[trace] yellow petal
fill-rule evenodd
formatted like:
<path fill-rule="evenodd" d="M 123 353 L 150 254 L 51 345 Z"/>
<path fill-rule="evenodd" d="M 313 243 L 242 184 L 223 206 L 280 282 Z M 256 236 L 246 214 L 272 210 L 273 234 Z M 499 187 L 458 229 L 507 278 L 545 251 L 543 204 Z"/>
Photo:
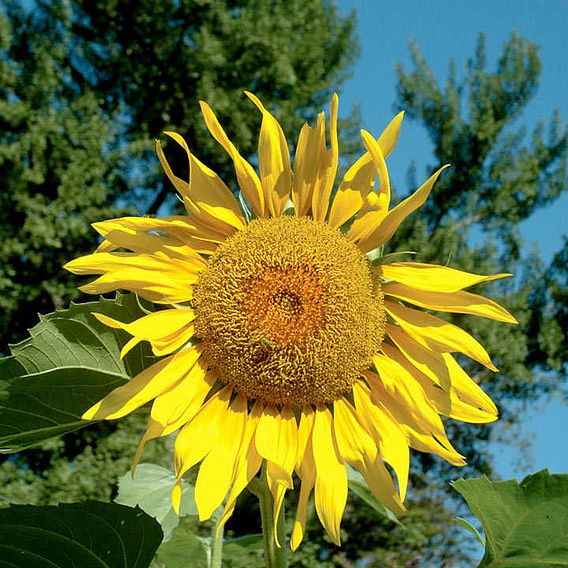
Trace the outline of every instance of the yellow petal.
<path fill-rule="evenodd" d="M 466 373 L 450 354 L 432 351 L 414 340 L 397 326 L 387 324 L 386 331 L 389 336 L 409 363 L 445 391 L 453 391 L 461 400 L 491 416 L 497 416 L 498 412 L 494 403 L 472 379 Z"/>
<path fill-rule="evenodd" d="M 82 418 L 87 420 L 115 419 L 126 415 L 168 390 L 185 377 L 200 356 L 201 350 L 195 347 L 177 353 L 160 361 L 149 367 L 123 385 L 114 390 L 84 413 Z"/>
<path fill-rule="evenodd" d="M 164 153 L 160 141 L 156 139 L 156 151 L 161 165 L 168 178 L 173 185 L 181 196 L 187 196 L 189 192 L 189 184 L 185 181 L 174 174 Z"/>
<path fill-rule="evenodd" d="M 362 133 L 363 142 L 368 151 L 371 156 L 377 172 L 379 180 L 379 188 L 377 192 L 375 192 L 378 198 L 376 205 L 376 208 L 388 210 L 390 203 L 391 194 L 390 187 L 390 181 L 388 171 L 383 153 L 380 145 L 369 132 L 362 130 L 361 135 Z"/>
<path fill-rule="evenodd" d="M 282 214 L 292 187 L 292 170 L 290 164 L 290 154 L 285 136 L 280 125 L 271 113 L 267 111 L 259 99 L 252 93 L 245 91 L 246 95 L 250 98 L 260 111 L 263 117 L 261 127 L 258 151 L 260 175 L 264 194 L 264 200 L 273 218 Z"/>
<path fill-rule="evenodd" d="M 265 408 L 256 431 L 255 441 L 258 454 L 267 461 L 267 478 L 269 487 L 274 497 L 274 520 L 276 524 L 283 501 L 286 489 L 293 489 L 292 474 L 296 462 L 298 446 L 298 431 L 295 417 L 292 411 L 285 407 L 280 411 L 275 407 L 269 406 Z"/>
<path fill-rule="evenodd" d="M 273 462 L 269 461 L 267 464 L 267 479 L 274 498 L 274 508 L 273 512 L 274 522 L 276 526 L 280 514 L 286 490 L 294 488 L 287 483 L 291 476 L 296 462 L 297 452 L 297 425 L 295 417 L 292 411 L 288 408 L 283 408 L 281 412 L 280 433 L 277 443 L 280 448 L 280 462 Z M 280 546 L 277 533 L 275 532 L 275 537 L 276 545 Z"/>
<path fill-rule="evenodd" d="M 470 378 L 460 365 L 455 360 L 452 355 L 446 353 L 440 354 L 448 369 L 451 379 L 452 388 L 461 400 L 472 406 L 478 408 L 488 414 L 498 416 L 498 409 L 493 401 L 472 378 Z"/>
<path fill-rule="evenodd" d="M 311 438 L 314 424 L 315 414 L 311 406 L 307 405 L 302 408 L 298 430 L 298 447 L 296 465 L 296 471 L 301 480 L 312 476 L 315 478 L 315 465 L 313 460 L 313 456 L 311 448 Z"/>
<path fill-rule="evenodd" d="M 315 184 L 312 196 L 312 215 L 314 220 L 320 222 L 324 222 L 326 218 L 329 206 L 329 202 L 338 166 L 338 135 L 337 130 L 338 108 L 338 99 L 337 94 L 333 93 L 330 109 L 330 149 L 321 152 L 320 156 L 321 164 L 319 169 L 318 182 Z"/>
<path fill-rule="evenodd" d="M 446 390 L 450 388 L 451 384 L 451 380 L 449 371 L 440 353 L 432 350 L 420 343 L 416 341 L 399 326 L 386 323 L 385 329 L 389 337 L 411 364 L 412 364 L 421 372 L 430 378 L 433 382 Z"/>
<path fill-rule="evenodd" d="M 353 239 L 364 252 L 377 248 L 387 242 L 393 235 L 400 225 L 410 214 L 423 205 L 430 193 L 434 184 L 443 170 L 450 166 L 445 165 L 436 172 L 418 189 L 410 196 L 393 208 L 378 225 L 369 236 L 361 240 Z M 363 217 L 370 215 L 374 211 L 369 211 Z"/>
<path fill-rule="evenodd" d="M 91 283 L 78 287 L 82 291 L 89 294 L 103 294 L 117 290 L 127 290 L 135 293 L 143 298 L 159 304 L 180 304 L 191 300 L 193 296 L 193 289 L 191 285 L 197 281 L 199 275 L 187 276 L 185 282 L 177 275 L 168 274 L 165 270 L 161 274 L 159 279 L 156 275 L 150 276 L 147 270 L 139 270 L 132 268 L 124 270 L 116 270 L 99 277 Z"/>
<path fill-rule="evenodd" d="M 183 260 L 194 255 L 196 252 L 193 248 L 178 240 L 169 236 L 152 234 L 144 231 L 129 230 L 123 227 L 117 228 L 106 228 L 109 226 L 104 222 L 92 224 L 94 228 L 107 239 L 104 246 L 97 247 L 97 253 L 110 252 L 119 248 L 126 249 L 138 253 L 152 253 L 160 251 L 170 257 L 174 258 L 178 258 Z"/>
<path fill-rule="evenodd" d="M 200 408 L 215 382 L 215 377 L 212 373 L 208 373 L 206 366 L 202 360 L 198 360 L 193 366 L 185 378 L 180 383 L 170 390 L 157 397 L 152 405 L 151 418 L 163 428 L 161 436 L 165 436 L 173 432 L 191 421 Z"/>
<path fill-rule="evenodd" d="M 110 243 L 103 247 L 99 246 L 96 252 L 111 252 L 109 247 L 129 249 L 134 252 L 150 253 L 156 251 L 162 251 L 169 256 L 182 258 L 200 254 L 209 254 L 215 251 L 219 243 L 224 242 L 226 235 L 220 234 L 193 218 L 186 216 L 171 216 L 159 219 L 151 217 L 125 217 L 98 222 L 91 225 Z"/>
<path fill-rule="evenodd" d="M 268 213 L 268 209 L 265 203 L 261 182 L 253 168 L 240 154 L 236 148 L 229 139 L 212 110 L 207 103 L 200 101 L 201 108 L 207 128 L 215 140 L 222 146 L 232 159 L 234 164 L 237 180 L 246 198 L 255 214 L 259 217 L 265 217 Z"/>
<path fill-rule="evenodd" d="M 364 155 L 359 158 L 347 171 L 334 198 L 331 208 L 328 223 L 336 229 L 345 223 L 359 211 L 372 188 L 376 170 L 371 154 L 367 151 Z M 398 138 L 404 112 L 400 112 L 388 125 L 377 141 L 384 159 L 392 152 Z"/>
<path fill-rule="evenodd" d="M 192 154 L 190 154 L 190 174 L 189 195 L 183 202 L 188 202 L 195 207 L 191 212 L 205 223 L 211 226 L 215 231 L 227 235 L 232 234 L 235 229 L 240 230 L 244 228 L 246 224 L 238 205 L 237 201 L 229 189 L 217 174 L 205 165 Z"/>
<path fill-rule="evenodd" d="M 358 415 L 379 448 L 380 457 L 393 468 L 397 476 L 401 501 L 405 498 L 407 488 L 410 462 L 410 454 L 407 439 L 395 421 L 384 407 L 376 404 L 372 401 L 369 389 L 360 381 L 356 381 L 353 386 L 354 400 Z"/>
<path fill-rule="evenodd" d="M 188 212 L 200 221 L 227 237 L 235 231 L 243 228 L 245 223 L 236 200 L 223 181 L 209 168 L 200 161 L 191 153 L 184 138 L 175 132 L 167 131 L 163 133 L 178 143 L 185 150 L 188 157 L 190 175 L 189 184 L 180 184 L 180 180 L 176 176 L 172 177 L 171 169 L 168 164 L 160 145 L 157 146 L 159 158 L 168 176 L 176 186 L 182 196 Z"/>
<path fill-rule="evenodd" d="M 103 274 L 114 269 L 145 269 L 149 271 L 156 271 L 163 270 L 169 272 L 174 272 L 181 276 L 185 271 L 194 274 L 205 267 L 206 263 L 197 255 L 182 260 L 176 259 L 175 264 L 169 258 L 164 255 L 139 254 L 126 252 L 113 252 L 111 253 L 95 253 L 74 259 L 66 264 L 64 268 L 76 274 L 84 275 L 87 274 Z"/>
<path fill-rule="evenodd" d="M 141 455 L 146 443 L 150 440 L 161 436 L 163 429 L 161 425 L 150 418 L 148 422 L 148 425 L 144 435 L 143 436 L 136 451 L 131 468 L 131 473 L 133 480 L 134 478 L 136 469 L 140 459 Z"/>
<path fill-rule="evenodd" d="M 423 452 L 433 453 L 441 457 L 453 465 L 462 466 L 466 463 L 464 458 L 456 451 L 448 440 L 442 425 L 442 431 L 438 425 L 432 424 L 420 417 L 422 413 L 409 410 L 409 402 L 411 406 L 413 401 L 402 401 L 391 393 L 383 384 L 379 376 L 366 370 L 364 374 L 371 389 L 372 400 L 379 408 L 384 404 L 408 440 L 410 447 Z"/>
<path fill-rule="evenodd" d="M 63 267 L 75 274 L 103 274 L 98 278 L 89 284 L 79 287 L 85 293 L 100 294 L 120 289 L 129 290 L 158 303 L 179 303 L 190 300 L 192 296 L 192 287 L 188 285 L 196 282 L 200 271 L 206 267 L 206 262 L 198 255 L 184 259 L 173 259 L 157 253 L 152 255 L 120 252 L 96 253 L 75 259 Z"/>
<path fill-rule="evenodd" d="M 510 313 L 495 302 L 482 296 L 463 291 L 448 293 L 420 290 L 398 283 L 391 282 L 383 285 L 383 291 L 385 295 L 394 297 L 424 308 L 441 311 L 455 313 L 470 314 L 484 317 L 507 323 L 517 323 L 517 321 Z"/>
<path fill-rule="evenodd" d="M 334 402 L 334 414 L 333 421 L 335 436 L 340 454 L 344 461 L 353 466 L 361 472 L 369 487 L 377 499 L 392 511 L 403 512 L 404 508 L 401 502 L 395 485 L 385 466 L 380 460 L 375 442 L 360 422 L 352 406 L 343 399 L 339 399 Z"/>
<path fill-rule="evenodd" d="M 100 322 L 114 329 L 123 329 L 132 335 L 139 341 L 148 341 L 153 345 L 155 355 L 165 354 L 169 347 L 172 351 L 180 347 L 188 341 L 193 334 L 193 326 L 189 326 L 196 316 L 193 309 L 179 309 L 161 310 L 145 316 L 131 323 L 122 323 L 103 314 L 92 313 Z M 124 348 L 121 357 L 125 355 Z"/>
<path fill-rule="evenodd" d="M 385 158 L 388 157 L 395 147 L 398 140 L 404 115 L 404 111 L 401 111 L 393 118 L 379 137 L 378 142 Z"/>
<path fill-rule="evenodd" d="M 294 172 L 292 192 L 292 198 L 296 216 L 305 216 L 311 208 L 314 186 L 319 183 L 321 166 L 325 164 L 326 159 L 325 124 L 325 115 L 322 111 L 318 116 L 315 128 L 310 127 L 307 123 L 303 125 L 299 135 L 294 158 Z"/>
<path fill-rule="evenodd" d="M 200 467 L 195 486 L 195 499 L 199 515 L 199 520 L 203 521 L 209 519 L 215 510 L 220 506 L 227 494 L 232 483 L 236 460 L 241 444 L 245 428 L 247 409 L 246 399 L 239 395 L 231 402 L 223 419 L 222 431 L 214 446 L 204 459 Z"/>
<path fill-rule="evenodd" d="M 373 362 L 378 372 L 381 385 L 374 381 L 370 389 L 375 390 L 380 387 L 382 392 L 386 390 L 392 398 L 396 399 L 398 403 L 415 423 L 422 424 L 429 433 L 441 438 L 445 437 L 444 427 L 437 411 L 427 398 L 421 386 L 414 380 L 410 374 L 391 354 L 396 349 L 384 343 L 380 348 L 385 352 L 373 356 Z"/>
<path fill-rule="evenodd" d="M 387 345 L 383 345 L 386 354 L 395 361 L 408 372 L 405 380 L 410 381 L 411 376 L 422 389 L 429 400 L 437 411 L 441 414 L 457 420 L 473 423 L 485 423 L 497 420 L 497 414 L 492 412 L 486 412 L 481 409 L 466 403 L 459 398 L 455 389 L 452 388 L 444 389 L 433 383 L 427 376 L 422 373 L 403 356 L 398 350 Z"/>
<path fill-rule="evenodd" d="M 251 412 L 247 418 L 244 433 L 236 459 L 236 466 L 234 470 L 234 476 L 230 493 L 228 497 L 218 527 L 218 531 L 223 526 L 230 517 L 236 505 L 237 498 L 259 471 L 262 463 L 262 457 L 258 454 L 254 440 L 257 427 L 263 412 L 263 405 L 256 401 Z"/>
<path fill-rule="evenodd" d="M 228 407 L 232 391 L 232 386 L 226 386 L 210 398 L 190 422 L 180 430 L 175 442 L 174 451 L 174 463 L 176 476 L 178 480 L 190 469 L 201 460 L 210 452 L 214 445 L 219 443 L 220 437 L 225 434 L 222 430 L 223 422 L 228 412 Z"/>
<path fill-rule="evenodd" d="M 386 279 L 395 281 L 410 287 L 427 291 L 449 293 L 458 291 L 476 284 L 511 276 L 513 274 L 505 273 L 487 276 L 473 274 L 454 269 L 449 267 L 415 262 L 399 262 L 383 265 L 379 268 Z"/>
<path fill-rule="evenodd" d="M 366 194 L 365 200 L 369 210 L 355 219 L 348 233 L 348 238 L 355 242 L 363 242 L 371 236 L 378 226 L 387 216 L 390 203 L 390 182 L 388 172 L 383 154 L 379 144 L 368 132 L 362 131 L 363 140 L 377 172 L 379 177 L 379 191 Z"/>
<path fill-rule="evenodd" d="M 296 471 L 301 480 L 301 488 L 297 506 L 296 515 L 290 540 L 290 546 L 293 551 L 297 549 L 302 540 L 304 535 L 307 516 L 309 497 L 314 486 L 316 475 L 315 464 L 312 449 L 312 433 L 315 415 L 311 407 L 305 406 L 302 410 L 298 431 L 298 454 L 297 458 Z"/>
<path fill-rule="evenodd" d="M 316 471 L 315 492 L 315 506 L 318 517 L 331 539 L 336 545 L 340 546 L 340 523 L 346 503 L 348 490 L 346 469 L 341 459 L 336 446 L 332 425 L 332 415 L 326 407 L 317 407 L 312 434 L 312 449 Z"/>
<path fill-rule="evenodd" d="M 389 212 L 385 209 L 371 209 L 361 216 L 355 219 L 350 228 L 347 237 L 351 241 L 359 243 L 364 242 L 369 238 L 384 219 Z"/>
<path fill-rule="evenodd" d="M 498 371 L 491 361 L 490 357 L 480 343 L 469 334 L 460 328 L 456 326 L 429 314 L 390 302 L 385 301 L 385 308 L 388 314 L 412 337 L 419 343 L 428 348 L 442 352 L 460 352 L 477 361 L 491 370 Z"/>

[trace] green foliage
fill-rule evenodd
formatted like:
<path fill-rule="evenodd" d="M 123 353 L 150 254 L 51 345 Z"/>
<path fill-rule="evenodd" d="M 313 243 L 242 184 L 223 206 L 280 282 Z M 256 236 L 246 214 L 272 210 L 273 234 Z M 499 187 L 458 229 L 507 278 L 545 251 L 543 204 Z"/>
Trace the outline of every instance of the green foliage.
<path fill-rule="evenodd" d="M 550 475 L 546 469 L 535 474 L 527 476 L 521 483 L 514 481 L 492 481 L 485 477 L 477 479 L 462 479 L 453 483 L 453 487 L 464 497 L 475 516 L 481 521 L 485 534 L 485 553 L 479 568 L 498 568 L 508 566 L 523 568 L 568 566 L 568 536 L 566 532 L 566 521 L 568 517 L 568 474 L 560 474 Z"/>
<path fill-rule="evenodd" d="M 159 548 L 155 559 L 153 563 L 153 568 L 183 568 L 190 566 L 197 568 L 208 568 L 208 547 L 206 543 L 192 531 L 183 525 L 181 525 L 174 530 L 172 537 L 168 542 L 164 542 Z"/>
<path fill-rule="evenodd" d="M 96 92 L 103 94 L 107 112 L 113 112 L 122 104 L 127 120 L 121 138 L 140 150 L 138 157 L 146 179 L 140 181 L 140 187 L 152 190 L 147 210 L 155 213 L 172 190 L 159 170 L 151 142 L 165 130 L 176 130 L 186 137 L 190 147 L 202 161 L 211 166 L 227 181 L 235 179 L 230 160 L 205 130 L 197 102 L 204 99 L 214 108 L 230 136 L 243 155 L 251 157 L 256 153 L 260 115 L 242 91 L 251 90 L 278 116 L 284 130 L 294 144 L 301 122 L 315 117 L 346 76 L 346 70 L 358 53 L 354 37 L 354 16 L 345 18 L 339 15 L 333 3 L 319 0 L 223 0 L 212 2 L 192 0 L 154 2 L 147 0 L 117 3 L 113 0 L 73 0 L 72 4 L 74 44 L 79 56 L 71 62 L 80 83 L 92 85 Z M 187 158 L 177 147 L 170 152 L 175 171 L 187 171 Z M 162 187 L 156 196 L 155 187 Z"/>
<path fill-rule="evenodd" d="M 537 301 L 541 309 L 533 312 L 531 322 L 534 332 L 531 336 L 534 346 L 531 352 L 535 363 L 556 370 L 565 377 L 568 373 L 568 239 L 565 235 L 563 247 L 554 257 L 549 267 L 546 269 L 542 283 L 538 290 Z"/>
<path fill-rule="evenodd" d="M 507 307 L 519 320 L 519 327 L 509 327 L 504 334 L 502 324 L 479 318 L 456 316 L 449 318 L 486 344 L 500 372 L 497 376 L 466 363 L 471 374 L 485 384 L 501 410 L 500 430 L 504 432 L 503 422 L 514 423 L 518 418 L 518 404 L 564 387 L 558 377 L 565 354 L 566 320 L 562 320 L 561 295 L 553 282 L 561 283 L 565 268 L 559 257 L 554 268 L 545 268 L 537 252 L 522 258 L 518 223 L 552 202 L 567 188 L 568 130 L 557 113 L 539 123 L 529 135 L 519 119 L 537 88 L 541 66 L 536 45 L 512 33 L 493 71 L 488 71 L 483 36 L 479 38 L 475 55 L 466 65 L 462 78 L 454 61 L 450 65 L 448 78 L 444 84 L 435 78 L 416 45 L 410 44 L 413 69 L 409 72 L 398 66 L 398 106 L 405 109 L 409 118 L 417 120 L 425 127 L 432 141 L 436 164 L 451 163 L 452 167 L 441 178 L 421 213 L 395 236 L 393 248 L 417 250 L 421 261 L 444 263 L 478 273 L 513 272 L 513 279 L 483 287 L 483 291 Z M 489 473 L 490 467 L 484 448 L 492 428 L 451 424 L 449 428 L 457 447 L 467 456 L 472 470 Z"/>
<path fill-rule="evenodd" d="M 158 523 L 139 509 L 113 504 L 98 502 L 88 502 L 84 504 L 60 505 L 56 507 L 16 506 L 0 511 L 0 551 L 3 565 L 24 568 L 39 568 L 47 566 L 79 566 L 87 568 L 118 566 L 126 568 L 145 568 L 149 565 L 162 539 L 162 532 Z"/>
<path fill-rule="evenodd" d="M 75 304 L 66 310 L 59 310 L 41 318 L 41 322 L 30 331 L 31 337 L 12 347 L 12 356 L 0 362 L 0 380 L 2 399 L 0 406 L 0 452 L 13 453 L 34 445 L 50 437 L 67 433 L 84 427 L 90 423 L 81 419 L 82 414 L 101 398 L 139 372 L 152 361 L 144 346 L 138 345 L 121 360 L 119 352 L 129 337 L 102 324 L 92 315 L 94 311 L 128 323 L 144 314 L 135 295 L 123 295 L 112 301 L 103 299 L 85 304 Z"/>
<path fill-rule="evenodd" d="M 143 463 L 138 465 L 134 476 L 129 472 L 120 478 L 118 485 L 118 494 L 114 502 L 130 506 L 137 505 L 148 514 L 156 519 L 160 524 L 164 533 L 164 541 L 169 540 L 174 529 L 178 526 L 180 518 L 174 511 L 171 498 L 171 493 L 176 480 L 175 476 L 169 469 L 150 463 Z M 198 513 L 194 498 L 194 487 L 182 480 L 182 495 L 180 511 L 180 516 L 191 515 L 195 517 Z"/>
<path fill-rule="evenodd" d="M 430 230 L 459 220 L 460 231 L 476 223 L 488 230 L 495 230 L 513 252 L 518 254 L 515 226 L 539 208 L 553 201 L 566 188 L 567 132 L 557 112 L 550 118 L 546 134 L 544 121 L 539 123 L 526 144 L 526 127 L 514 124 L 536 91 L 541 67 L 537 47 L 530 41 L 513 34 L 504 47 L 495 72 L 487 72 L 484 37 L 480 36 L 474 58 L 468 61 L 463 80 L 458 80 L 455 62 L 450 63 L 449 75 L 444 88 L 440 87 L 415 44 L 410 46 L 415 70 L 408 74 L 398 66 L 398 105 L 406 110 L 409 117 L 420 120 L 428 131 L 434 146 L 434 155 L 439 163 L 452 163 L 452 169 L 441 178 L 421 214 Z"/>
<path fill-rule="evenodd" d="M 35 321 L 37 312 L 45 313 L 66 306 L 70 299 L 77 296 L 76 281 L 63 271 L 62 265 L 76 254 L 94 249 L 98 241 L 89 223 L 118 215 L 120 210 L 115 205 L 118 187 L 113 172 L 119 163 L 112 149 L 114 135 L 111 120 L 100 110 L 95 92 L 79 93 L 70 83 L 70 70 L 65 62 L 70 54 L 68 13 L 62 13 L 57 26 L 48 26 L 25 12 L 18 2 L 6 1 L 0 10 L 0 175 L 2 182 L 0 205 L 3 217 L 0 232 L 0 354 L 8 342 L 19 338 Z"/>

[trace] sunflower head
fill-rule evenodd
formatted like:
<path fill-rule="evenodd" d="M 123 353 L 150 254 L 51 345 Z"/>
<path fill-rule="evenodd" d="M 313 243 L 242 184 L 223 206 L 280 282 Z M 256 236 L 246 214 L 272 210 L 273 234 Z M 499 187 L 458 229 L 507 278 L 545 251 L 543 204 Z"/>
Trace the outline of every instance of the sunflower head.
<path fill-rule="evenodd" d="M 392 511 L 401 512 L 407 486 L 410 448 L 436 454 L 457 466 L 466 463 L 447 438 L 441 416 L 480 424 L 497 418 L 497 407 L 459 365 L 452 354 L 463 354 L 492 370 L 496 370 L 483 346 L 464 330 L 430 313 L 435 310 L 481 316 L 507 322 L 516 321 L 503 307 L 464 288 L 508 275 L 483 276 L 419 262 L 381 263 L 378 253 L 405 219 L 425 202 L 443 167 L 408 197 L 392 208 L 389 175 L 386 162 L 398 139 L 402 115 L 396 116 L 378 139 L 363 130 L 364 154 L 350 167 L 336 188 L 335 179 L 338 167 L 337 96 L 331 98 L 328 145 L 324 113 L 313 127 L 305 124 L 299 134 L 292 167 L 286 138 L 276 119 L 253 94 L 246 93 L 262 114 L 257 172 L 231 142 L 208 104 L 200 104 L 207 128 L 232 159 L 244 204 L 236 199 L 225 183 L 192 153 L 181 135 L 166 133 L 186 150 L 191 171 L 187 181 L 173 173 L 158 141 L 157 152 L 166 173 L 182 199 L 188 214 L 159 219 L 128 217 L 94 224 L 104 240 L 96 252 L 65 265 L 73 273 L 99 275 L 82 290 L 96 294 L 124 288 L 158 304 L 156 311 L 128 324 L 95 314 L 105 324 L 132 334 L 122 353 L 144 340 L 161 359 L 86 411 L 84 419 L 117 419 L 152 400 L 149 424 L 134 461 L 148 440 L 179 431 L 176 438 L 174 504 L 179 509 L 181 476 L 200 462 L 195 491 L 200 518 L 205 519 L 224 503 L 223 523 L 231 516 L 238 496 L 265 464 L 266 478 L 274 499 L 274 517 L 278 517 L 286 491 L 302 483 L 290 545 L 296 549 L 303 537 L 309 497 L 313 491 L 316 512 L 333 541 L 340 544 L 339 526 L 347 497 L 347 466 L 358 469 L 377 498 Z"/>
<path fill-rule="evenodd" d="M 382 341 L 386 319 L 379 279 L 371 272 L 369 262 L 361 252 L 335 229 L 306 217 L 284 216 L 278 218 L 253 220 L 247 228 L 235 234 L 219 247 L 194 287 L 195 329 L 202 342 L 204 356 L 218 377 L 248 398 L 268 404 L 300 408 L 305 404 L 327 404 L 348 393 L 353 383 L 370 364 Z"/>

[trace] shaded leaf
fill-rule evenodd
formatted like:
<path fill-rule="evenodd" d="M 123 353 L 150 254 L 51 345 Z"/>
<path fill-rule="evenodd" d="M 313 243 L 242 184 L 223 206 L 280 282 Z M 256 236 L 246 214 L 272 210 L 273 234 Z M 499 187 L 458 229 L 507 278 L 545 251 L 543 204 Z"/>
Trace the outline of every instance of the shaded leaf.
<path fill-rule="evenodd" d="M 170 540 L 173 530 L 179 525 L 179 517 L 175 512 L 172 505 L 171 493 L 176 481 L 176 477 L 170 470 L 154 464 L 142 463 L 137 466 L 134 479 L 129 472 L 119 479 L 118 495 L 114 502 L 126 505 L 133 506 L 137 505 L 148 514 L 155 518 L 160 524 L 164 533 L 164 541 Z M 182 480 L 181 516 L 198 514 L 194 498 L 194 489 L 192 485 Z"/>
<path fill-rule="evenodd" d="M 473 513 L 482 523 L 485 533 L 486 551 L 479 568 L 494 568 L 512 566 L 516 568 L 555 567 L 568 566 L 568 533 L 565 529 L 568 525 L 568 474 L 550 474 L 546 469 L 527 477 L 520 483 L 514 480 L 508 481 L 491 481 L 486 477 L 455 481 L 452 485 L 465 499 Z"/>
<path fill-rule="evenodd" d="M 128 323 L 144 314 L 135 295 L 118 295 L 115 300 L 103 299 L 83 304 L 72 304 L 69 309 L 54 312 L 40 318 L 40 323 L 30 330 L 30 338 L 11 346 L 12 356 L 0 360 L 0 453 L 16 452 L 37 444 L 50 437 L 64 434 L 86 426 L 90 423 L 80 419 L 84 411 L 111 391 L 154 361 L 144 346 L 137 346 L 124 359 L 120 359 L 120 349 L 129 338 L 125 332 L 111 329 L 97 321 L 91 312 L 99 312 Z"/>
<path fill-rule="evenodd" d="M 257 534 L 251 534 L 235 538 L 225 540 L 223 550 L 225 555 L 230 555 L 246 553 L 263 550 L 264 544 L 262 532 Z"/>
<path fill-rule="evenodd" d="M 168 542 L 164 542 L 159 548 L 157 554 L 157 558 L 160 564 L 166 568 L 186 568 L 190 566 L 193 568 L 208 568 L 208 548 L 201 539 L 194 534 L 185 526 L 178 526 L 173 532 L 171 538 Z"/>
<path fill-rule="evenodd" d="M 0 556 L 4 564 L 21 568 L 42 568 L 47 566 L 92 568 L 99 567 L 143 568 L 149 565 L 162 539 L 162 532 L 158 523 L 138 508 L 132 508 L 121 505 L 93 501 L 85 503 L 62 504 L 58 506 L 14 506 L 0 511 Z"/>

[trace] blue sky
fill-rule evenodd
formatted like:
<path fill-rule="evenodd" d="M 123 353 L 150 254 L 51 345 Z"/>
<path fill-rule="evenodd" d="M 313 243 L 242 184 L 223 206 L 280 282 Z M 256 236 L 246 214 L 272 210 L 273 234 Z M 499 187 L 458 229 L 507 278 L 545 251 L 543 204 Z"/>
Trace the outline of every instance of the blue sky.
<path fill-rule="evenodd" d="M 356 102 L 360 103 L 364 127 L 377 135 L 393 116 L 396 80 L 394 66 L 399 61 L 407 70 L 411 69 L 407 45 L 410 38 L 416 41 L 438 80 L 445 81 L 449 60 L 454 57 L 458 67 L 458 73 L 463 72 L 465 61 L 472 56 L 478 34 L 484 31 L 486 38 L 488 68 L 492 68 L 512 30 L 538 44 L 543 68 L 538 90 L 521 119 L 530 129 L 542 117 L 549 117 L 556 108 L 568 120 L 568 43 L 565 38 L 568 25 L 568 0 L 530 0 L 476 0 L 404 0 L 397 2 L 373 0 L 338 0 L 340 12 L 346 14 L 355 7 L 358 21 L 357 29 L 362 53 L 353 70 L 353 76 L 340 89 L 340 103 L 346 111 Z M 513 448 L 493 446 L 498 474 L 505 478 L 518 477 L 545 467 L 554 472 L 568 472 L 568 451 L 557 446 L 560 432 L 568 432 L 568 407 L 559 401 L 549 401 L 524 413 L 523 428 L 528 439 L 533 438 L 532 462 L 519 460 L 519 453 Z M 563 234 L 568 234 L 568 191 L 552 205 L 539 211 L 521 226 L 526 252 L 536 242 L 546 262 L 561 246 Z M 406 190 L 406 173 L 412 161 L 416 162 L 418 177 L 425 172 L 427 165 L 433 166 L 432 149 L 426 134 L 418 124 L 406 120 L 399 143 L 389 162 L 393 182 L 402 190 Z"/>

